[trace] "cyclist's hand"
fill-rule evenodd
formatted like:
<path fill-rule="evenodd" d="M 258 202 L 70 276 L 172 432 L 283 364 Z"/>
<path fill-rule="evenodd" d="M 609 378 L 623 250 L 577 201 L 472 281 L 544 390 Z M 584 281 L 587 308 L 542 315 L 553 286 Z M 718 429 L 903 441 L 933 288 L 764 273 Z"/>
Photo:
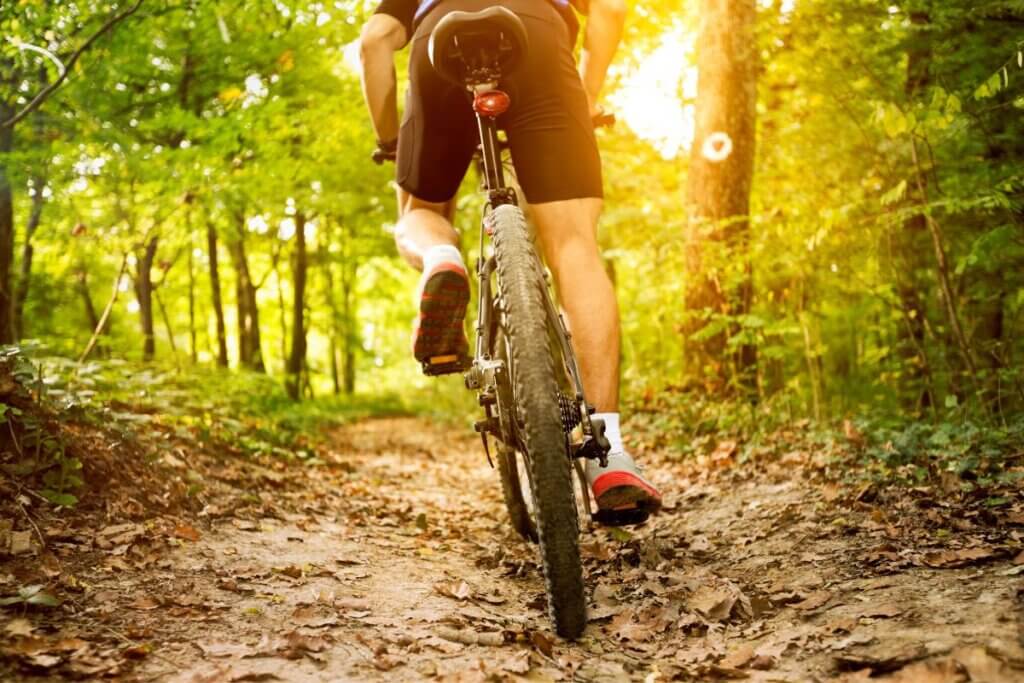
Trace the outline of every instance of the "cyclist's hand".
<path fill-rule="evenodd" d="M 398 139 L 388 142 L 377 141 L 377 146 L 372 155 L 373 162 L 378 165 L 382 165 L 386 162 L 391 161 L 396 161 L 397 155 Z"/>
<path fill-rule="evenodd" d="M 617 119 L 615 114 L 607 111 L 600 107 L 598 107 L 597 112 L 592 114 L 592 119 L 594 128 L 606 127 L 610 128 L 615 126 Z"/>

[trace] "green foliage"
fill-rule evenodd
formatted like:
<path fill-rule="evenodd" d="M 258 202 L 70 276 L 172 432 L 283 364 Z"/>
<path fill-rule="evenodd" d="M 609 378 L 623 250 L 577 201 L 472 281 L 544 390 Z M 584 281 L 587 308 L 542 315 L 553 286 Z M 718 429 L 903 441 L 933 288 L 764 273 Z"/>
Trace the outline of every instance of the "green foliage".
<path fill-rule="evenodd" d="M 10 475 L 41 483 L 39 495 L 58 506 L 73 507 L 79 500 L 72 492 L 80 488 L 84 483 L 79 473 L 82 467 L 80 460 L 68 454 L 64 439 L 59 431 L 54 429 L 55 420 L 50 412 L 53 405 L 47 386 L 37 368 L 17 347 L 5 347 L 0 352 L 0 374 L 9 384 L 6 388 L 6 400 L 12 403 L 0 403 L 0 418 L 7 434 L 13 454 L 17 456 L 13 461 L 0 464 L 1 468 Z"/>
<path fill-rule="evenodd" d="M 686 144 L 674 156 L 649 143 L 648 118 L 623 113 L 616 130 L 600 131 L 607 197 L 599 238 L 622 305 L 624 394 L 662 444 L 696 454 L 717 438 L 738 438 L 749 455 L 778 428 L 811 417 L 824 442 L 838 443 L 836 425 L 846 418 L 884 435 L 869 447 L 864 466 L 898 478 L 917 467 L 992 476 L 1003 461 L 985 449 L 1006 453 L 1024 404 L 1024 118 L 1024 49 L 1018 31 L 1024 8 L 1019 2 L 820 0 L 758 2 L 759 79 L 758 134 L 749 237 L 736 244 L 705 245 L 699 266 L 688 257 Z M 155 420 L 254 452 L 300 458 L 317 427 L 356 415 L 411 410 L 466 422 L 475 406 L 456 378 L 440 382 L 424 379 L 407 351 L 416 275 L 400 261 L 391 242 L 395 215 L 391 170 L 367 162 L 373 141 L 352 62 L 359 26 L 375 2 L 211 2 L 150 4 L 92 47 L 43 109 L 15 129 L 13 151 L 0 157 L 13 189 L 19 270 L 33 208 L 41 205 L 25 319 L 25 338 L 41 340 L 42 375 L 24 380 L 73 415 L 128 426 Z M 687 118 L 698 95 L 693 45 L 701 21 L 695 3 L 637 0 L 611 80 L 611 101 L 627 103 L 636 91 L 644 108 L 678 116 L 660 97 L 673 92 Z M 48 58 L 16 46 L 28 42 L 65 58 L 109 16 L 109 2 L 7 3 L 0 9 L 0 99 L 18 108 L 57 74 Z M 287 399 L 280 386 L 291 342 L 296 217 L 306 217 L 310 270 L 304 309 L 307 355 L 302 406 Z M 743 346 L 757 350 L 754 396 L 705 396 L 694 345 L 721 335 L 733 390 L 742 383 L 734 358 Z M 687 289 L 704 277 L 729 291 L 748 275 L 754 279 L 750 311 L 685 310 Z M 41 432 L 32 443 L 46 462 L 46 496 L 67 505 L 81 474 Z M 255 292 L 265 375 L 240 369 L 245 324 L 239 312 L 246 272 Z M 471 173 L 458 204 L 457 224 L 469 261 L 476 259 L 479 200 Z M 156 362 L 142 365 L 142 291 L 151 278 Z M 211 264 L 218 261 L 229 369 L 215 368 L 219 352 Z M 678 82 L 650 72 L 650 59 L 667 42 L 683 67 Z M 89 361 L 76 362 L 108 302 L 112 313 Z M 143 273 L 144 248 L 156 238 L 154 264 Z M 940 257 L 945 259 L 951 302 L 943 294 Z M 675 401 L 647 405 L 668 386 Z M 951 424 L 948 447 L 932 443 Z"/>

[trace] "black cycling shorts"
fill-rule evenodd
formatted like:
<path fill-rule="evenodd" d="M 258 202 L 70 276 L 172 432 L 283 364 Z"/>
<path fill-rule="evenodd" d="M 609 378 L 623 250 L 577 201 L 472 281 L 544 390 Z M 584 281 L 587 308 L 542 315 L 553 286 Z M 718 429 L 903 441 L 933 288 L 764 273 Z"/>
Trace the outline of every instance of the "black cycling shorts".
<path fill-rule="evenodd" d="M 505 0 L 500 2 L 522 18 L 529 36 L 529 51 L 517 72 L 499 85 L 511 96 L 511 109 L 498 119 L 499 126 L 507 131 L 517 178 L 529 204 L 580 198 L 603 197 L 601 163 L 585 93 L 574 61 L 567 22 L 550 3 L 543 0 Z M 448 11 L 477 11 L 496 4 L 491 0 L 447 0 L 424 17 L 412 40 L 410 60 L 410 83 L 400 135 L 397 162 L 397 183 L 418 199 L 439 203 L 453 199 L 466 173 L 480 139 L 468 91 L 443 79 L 429 62 L 428 47 L 430 32 Z"/>

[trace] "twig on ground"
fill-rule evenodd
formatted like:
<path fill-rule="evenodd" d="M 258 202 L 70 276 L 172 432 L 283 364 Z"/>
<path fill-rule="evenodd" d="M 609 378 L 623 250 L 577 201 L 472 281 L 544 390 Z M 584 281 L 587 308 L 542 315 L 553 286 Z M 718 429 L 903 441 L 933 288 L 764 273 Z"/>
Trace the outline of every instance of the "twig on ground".
<path fill-rule="evenodd" d="M 22 513 L 35 531 L 41 545 L 41 549 L 46 549 L 46 544 L 45 539 L 38 526 L 21 503 L 22 502 L 15 497 L 15 501 Z"/>

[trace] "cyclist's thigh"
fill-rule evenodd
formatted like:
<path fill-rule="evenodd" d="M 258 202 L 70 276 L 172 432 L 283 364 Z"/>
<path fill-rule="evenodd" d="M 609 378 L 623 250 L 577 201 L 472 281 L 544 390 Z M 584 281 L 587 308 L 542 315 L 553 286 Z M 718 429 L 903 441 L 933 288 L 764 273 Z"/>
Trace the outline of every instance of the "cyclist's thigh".
<path fill-rule="evenodd" d="M 401 128 L 397 161 L 397 181 L 400 187 L 417 198 L 434 203 L 445 203 L 454 197 L 468 168 L 476 147 L 476 127 L 471 107 L 463 90 L 443 80 L 433 69 L 428 54 L 429 28 L 425 22 L 413 39 L 410 53 L 409 82 L 405 112 Z"/>
<path fill-rule="evenodd" d="M 530 47 L 525 63 L 509 84 L 513 105 L 502 121 L 508 132 L 518 179 L 529 202 L 533 204 L 589 197 L 603 197 L 601 163 L 587 101 L 571 50 L 566 23 L 549 5 L 547 15 L 521 14 L 529 33 Z"/>

